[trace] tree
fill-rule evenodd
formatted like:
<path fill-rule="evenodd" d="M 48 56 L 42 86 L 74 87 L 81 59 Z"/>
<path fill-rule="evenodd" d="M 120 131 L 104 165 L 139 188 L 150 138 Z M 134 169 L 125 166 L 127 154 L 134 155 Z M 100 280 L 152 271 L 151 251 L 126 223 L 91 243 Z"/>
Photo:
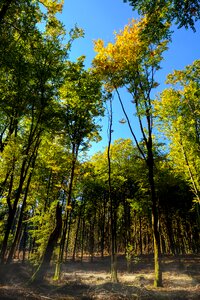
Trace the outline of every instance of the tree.
<path fill-rule="evenodd" d="M 95 118 L 103 114 L 103 100 L 101 88 L 101 82 L 96 74 L 89 71 L 84 70 L 84 57 L 80 57 L 76 63 L 68 62 L 66 64 L 65 80 L 63 85 L 60 90 L 61 104 L 63 111 L 64 128 L 67 132 L 71 149 L 71 155 L 72 159 L 71 164 L 71 172 L 68 185 L 68 196 L 65 211 L 64 223 L 60 245 L 59 256 L 54 278 L 58 279 L 60 275 L 60 267 L 62 263 L 65 246 L 67 229 L 68 224 L 71 205 L 74 177 L 77 159 L 78 157 L 79 151 L 87 149 L 89 145 L 90 140 L 98 139 L 98 127 Z"/>
<path fill-rule="evenodd" d="M 117 222 L 117 209 L 116 200 L 113 194 L 112 177 L 111 172 L 112 174 L 111 159 L 111 148 L 112 134 L 113 128 L 112 130 L 113 122 L 112 99 L 112 98 L 110 98 L 110 103 L 108 119 L 109 120 L 108 125 L 108 145 L 107 150 L 108 170 L 108 197 L 110 204 L 110 211 L 111 225 L 110 223 L 111 229 L 111 280 L 114 282 L 118 282 L 117 273 L 117 259 L 116 255 L 117 249 L 117 230 L 116 226 Z"/>
<path fill-rule="evenodd" d="M 141 157 L 145 160 L 148 171 L 148 176 L 152 205 L 152 225 L 154 241 L 155 275 L 155 286 L 162 286 L 162 279 L 160 265 L 160 241 L 158 223 L 158 200 L 156 196 L 154 177 L 153 129 L 153 115 L 151 93 L 158 84 L 155 80 L 155 72 L 159 70 L 163 52 L 166 48 L 167 41 L 165 39 L 169 24 L 162 25 L 165 28 L 158 32 L 159 36 L 156 38 L 146 34 L 148 31 L 148 18 L 144 18 L 138 22 L 133 20 L 129 25 L 125 26 L 124 30 L 115 35 L 115 43 L 104 46 L 103 41 L 99 40 L 95 42 L 95 50 L 97 54 L 93 61 L 93 65 L 97 73 L 101 74 L 106 86 L 111 91 L 115 89 L 135 142 L 140 152 Z M 118 89 L 120 87 L 126 87 L 132 97 L 132 101 L 135 105 L 136 112 L 144 145 L 144 149 L 140 146 L 133 130 Z"/>

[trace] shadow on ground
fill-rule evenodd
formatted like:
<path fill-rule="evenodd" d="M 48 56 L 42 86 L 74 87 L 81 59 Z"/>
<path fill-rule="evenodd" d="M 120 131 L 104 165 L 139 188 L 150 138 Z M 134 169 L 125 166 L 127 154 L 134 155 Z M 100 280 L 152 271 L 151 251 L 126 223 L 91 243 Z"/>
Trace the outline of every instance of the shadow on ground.
<path fill-rule="evenodd" d="M 126 272 L 126 262 L 123 256 L 119 257 L 118 262 L 119 271 L 118 273 L 119 283 L 114 283 L 110 282 L 109 266 L 110 262 L 109 257 L 102 259 L 97 256 L 92 263 L 88 258 L 82 262 L 78 261 L 76 262 L 68 261 L 63 266 L 62 279 L 58 282 L 52 281 L 53 268 L 49 272 L 45 282 L 28 287 L 27 283 L 33 271 L 30 265 L 17 263 L 0 267 L 0 300 L 23 300 L 27 299 L 34 300 L 79 300 L 128 300 L 141 299 L 152 300 L 156 299 L 163 300 L 200 300 L 200 272 L 199 268 L 200 262 L 200 256 L 189 255 L 191 256 L 183 256 L 175 257 L 169 256 L 163 257 L 163 288 L 153 288 L 153 258 L 150 256 L 144 256 L 139 258 L 137 263 L 133 262 L 129 273 Z"/>

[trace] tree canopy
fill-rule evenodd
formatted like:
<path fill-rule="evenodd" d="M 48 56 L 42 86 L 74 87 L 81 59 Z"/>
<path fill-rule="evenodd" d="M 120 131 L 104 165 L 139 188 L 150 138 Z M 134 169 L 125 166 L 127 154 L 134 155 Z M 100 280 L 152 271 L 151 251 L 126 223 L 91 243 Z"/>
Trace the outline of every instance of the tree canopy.
<path fill-rule="evenodd" d="M 167 0 L 158 0 L 160 1 L 154 0 L 151 1 L 147 0 L 122 0 L 125 2 L 129 2 L 131 6 L 132 6 L 134 10 L 138 10 L 139 13 L 143 15 L 148 14 L 153 20 L 157 14 L 162 14 L 162 18 L 170 22 L 174 21 L 176 25 L 177 24 L 179 28 L 183 26 L 187 28 L 191 27 L 195 31 L 195 22 L 200 19 L 200 1 L 198 0 L 189 1 L 181 0 L 175 0 L 171 1 Z"/>

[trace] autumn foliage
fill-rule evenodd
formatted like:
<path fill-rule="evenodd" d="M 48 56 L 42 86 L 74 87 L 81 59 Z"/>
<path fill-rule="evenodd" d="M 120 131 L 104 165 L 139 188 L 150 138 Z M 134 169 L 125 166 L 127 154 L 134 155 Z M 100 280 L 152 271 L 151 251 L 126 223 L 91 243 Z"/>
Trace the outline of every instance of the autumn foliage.
<path fill-rule="evenodd" d="M 119 33 L 115 32 L 115 39 L 114 43 L 109 43 L 105 46 L 103 41 L 99 39 L 95 43 L 94 49 L 97 53 L 93 61 L 93 65 L 97 72 L 101 74 L 106 82 L 107 89 L 111 90 L 115 87 L 119 87 L 131 81 L 143 67 L 154 66 L 155 68 L 159 68 L 159 64 L 162 58 L 163 51 L 166 50 L 167 40 L 159 41 L 156 45 L 153 38 L 146 36 L 145 32 L 148 26 L 148 21 L 146 17 L 139 21 L 131 20 Z M 168 27 L 166 23 L 166 31 Z"/>

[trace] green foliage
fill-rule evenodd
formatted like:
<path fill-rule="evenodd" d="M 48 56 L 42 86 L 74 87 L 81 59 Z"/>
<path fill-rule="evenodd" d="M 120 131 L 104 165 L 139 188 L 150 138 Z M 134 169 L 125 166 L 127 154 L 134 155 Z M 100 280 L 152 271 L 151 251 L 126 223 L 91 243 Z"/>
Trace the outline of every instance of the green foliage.
<path fill-rule="evenodd" d="M 125 2 L 129 2 L 132 7 L 137 10 L 141 15 L 147 14 L 153 20 L 158 20 L 157 15 L 161 12 L 163 15 L 163 19 L 171 22 L 175 21 L 179 28 L 184 26 L 185 28 L 191 27 L 195 32 L 195 22 L 200 19 L 200 1 L 198 0 L 189 1 L 181 0 L 175 0 L 171 1 L 167 0 L 158 0 L 160 1 L 155 0 L 151 1 L 147 0 L 122 0 Z M 163 26 L 161 22 L 158 27 L 155 25 L 156 30 Z"/>
<path fill-rule="evenodd" d="M 133 245 L 131 245 L 130 242 L 127 246 L 126 251 L 126 258 L 128 263 L 131 262 L 133 253 Z"/>
<path fill-rule="evenodd" d="M 120 251 L 125 252 L 128 261 L 138 262 L 138 254 L 152 252 L 151 219 L 150 214 L 152 207 L 148 177 L 149 160 L 153 157 L 155 191 L 159 202 L 156 203 L 160 214 L 161 236 L 164 252 L 176 253 L 184 248 L 186 252 L 199 250 L 196 216 L 192 204 L 193 193 L 199 198 L 200 167 L 199 150 L 200 129 L 199 124 L 199 92 L 200 88 L 199 75 L 200 70 L 199 61 L 188 67 L 183 71 L 176 71 L 168 77 L 168 81 L 172 86 L 161 94 L 161 100 L 153 103 L 150 94 L 158 85 L 154 77 L 155 71 L 159 70 L 163 52 L 167 49 L 167 39 L 170 35 L 169 22 L 175 18 L 175 11 L 170 15 L 174 8 L 181 10 L 186 3 L 159 1 L 159 12 L 154 2 L 141 1 L 142 7 L 137 6 L 143 15 L 146 9 L 152 12 L 139 22 L 132 22 L 116 35 L 116 45 L 103 46 L 102 41 L 98 41 L 96 45 L 100 53 L 97 61 L 97 69 L 86 70 L 84 64 L 85 57 L 81 56 L 75 63 L 68 60 L 74 39 L 85 36 L 83 30 L 75 26 L 67 35 L 63 25 L 56 16 L 62 11 L 63 1 L 40 0 L 4 1 L 0 3 L 0 201 L 1 262 L 13 251 L 22 249 L 29 257 L 34 265 L 38 265 L 46 253 L 48 241 L 52 238 L 50 245 L 53 260 L 60 255 L 62 245 L 65 252 L 67 241 L 70 252 L 81 254 L 89 253 L 92 258 L 95 252 L 110 253 L 111 196 L 115 214 L 115 228 Z M 110 96 L 113 89 L 124 85 L 133 98 L 143 139 L 135 147 L 130 139 L 119 139 L 110 146 L 111 180 L 111 192 L 109 188 L 107 149 L 94 155 L 89 161 L 83 161 L 84 155 L 80 152 L 87 150 L 91 141 L 98 141 L 100 137 L 97 119 L 104 114 L 104 103 Z M 169 156 L 160 153 L 160 147 L 153 135 L 153 118 L 155 111 L 159 115 L 162 129 L 171 140 Z M 180 24 L 194 28 L 194 18 L 186 14 Z M 60 231 L 62 221 L 64 230 L 60 239 L 58 231 L 52 235 L 57 225 Z M 102 88 L 102 78 L 107 84 L 107 93 Z M 188 12 L 194 7 L 189 3 Z M 134 5 L 138 5 L 139 1 L 134 1 Z M 179 234 L 179 226 L 181 231 L 182 238 Z M 106 53 L 108 60 L 104 60 Z M 56 216 L 55 211 L 61 214 Z"/>
<path fill-rule="evenodd" d="M 101 83 L 98 77 L 93 73 L 84 69 L 84 57 L 80 57 L 76 63 L 70 62 L 66 62 L 65 79 L 64 83 L 60 89 L 61 104 L 63 112 L 65 125 L 65 130 L 67 130 L 71 143 L 75 144 L 79 147 L 87 147 L 90 140 L 98 140 L 99 136 L 98 131 L 99 127 L 96 123 L 95 118 L 103 114 L 103 103 L 101 87 Z"/>
<path fill-rule="evenodd" d="M 199 76 L 200 66 L 200 61 L 196 60 L 193 64 L 188 66 L 182 71 L 176 71 L 168 76 L 167 83 L 172 86 L 163 91 L 159 100 L 155 102 L 155 107 L 162 131 L 166 134 L 170 142 L 170 151 L 169 156 L 172 160 L 178 172 L 184 175 L 186 180 L 188 180 L 195 195 L 197 201 L 199 201 L 200 185 L 199 187 L 200 177 L 200 130 L 200 107 L 199 100 L 200 80 Z"/>
<path fill-rule="evenodd" d="M 41 204 L 39 204 L 39 202 L 34 212 L 34 216 L 30 218 L 29 219 L 27 223 L 30 228 L 29 232 L 30 236 L 30 239 L 35 239 L 36 243 L 35 242 L 35 247 L 32 252 L 31 259 L 30 257 L 31 261 L 35 266 L 39 264 L 48 242 L 48 239 L 55 226 L 55 211 L 57 203 L 57 201 L 53 201 L 50 206 L 49 209 L 42 213 Z"/>
<path fill-rule="evenodd" d="M 25 0 L 0 4 L 0 65 L 0 128 L 1 198 L 4 199 L 1 208 L 4 218 L 4 232 L 9 231 L 4 237 L 3 244 L 4 250 L 2 254 L 3 259 L 8 246 L 8 240 L 19 243 L 20 235 L 13 241 L 13 234 L 11 237 L 11 227 L 15 235 L 17 227 L 12 225 L 16 223 L 20 226 L 18 210 L 23 221 L 25 213 L 27 217 L 32 216 L 30 223 L 27 219 L 25 224 L 32 224 L 36 233 L 30 239 L 39 244 L 37 255 L 41 256 L 45 248 L 48 237 L 53 230 L 55 216 L 51 212 L 58 200 L 62 203 L 63 211 L 67 201 L 67 193 L 71 193 L 69 185 L 72 165 L 74 164 L 74 155 L 78 155 L 79 147 L 87 148 L 90 139 L 98 139 L 98 127 L 95 122 L 95 118 L 103 114 L 101 83 L 97 76 L 90 71 L 86 71 L 84 67 L 84 59 L 80 58 L 75 64 L 68 61 L 68 54 L 75 39 L 83 36 L 83 31 L 76 26 L 66 35 L 65 28 L 55 15 L 62 11 L 63 1 L 40 1 Z M 4 213 L 7 209 L 9 213 L 6 220 Z M 45 238 L 41 235 L 45 231 Z"/>

